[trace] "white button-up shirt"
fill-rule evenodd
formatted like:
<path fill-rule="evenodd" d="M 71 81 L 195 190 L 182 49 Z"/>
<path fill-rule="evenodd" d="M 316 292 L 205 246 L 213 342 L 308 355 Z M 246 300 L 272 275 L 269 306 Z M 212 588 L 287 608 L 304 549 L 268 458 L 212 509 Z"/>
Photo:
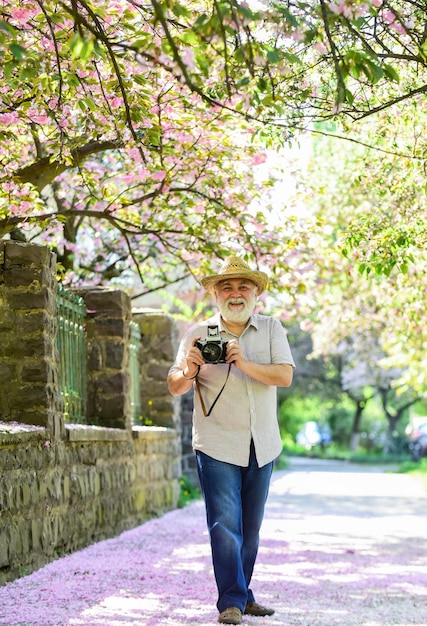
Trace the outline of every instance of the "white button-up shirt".
<path fill-rule="evenodd" d="M 244 467 L 248 466 L 251 439 L 253 439 L 258 465 L 261 467 L 279 456 L 282 449 L 282 442 L 277 417 L 277 388 L 257 381 L 232 365 L 227 382 L 210 415 L 205 417 L 198 394 L 194 393 L 193 430 L 193 449 L 201 451 L 215 459 Z M 274 318 L 253 313 L 244 331 L 238 339 L 245 358 L 257 363 L 274 364 L 289 364 L 295 366 L 285 331 L 279 321 Z M 187 351 L 192 347 L 195 338 L 206 338 L 207 326 L 218 326 L 223 342 L 237 338 L 224 326 L 219 313 L 212 318 L 190 328 L 182 339 L 175 361 L 168 374 L 172 374 L 185 368 Z M 212 406 L 226 380 L 229 364 L 204 364 L 201 368 L 198 377 L 201 392 L 207 413 Z"/>

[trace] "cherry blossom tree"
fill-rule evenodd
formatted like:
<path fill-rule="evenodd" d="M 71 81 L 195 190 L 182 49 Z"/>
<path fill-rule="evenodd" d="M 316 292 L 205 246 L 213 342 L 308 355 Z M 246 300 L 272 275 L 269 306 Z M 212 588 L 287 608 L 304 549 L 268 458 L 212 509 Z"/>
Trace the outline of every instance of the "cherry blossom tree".
<path fill-rule="evenodd" d="M 161 66 L 152 68 L 140 58 L 116 66 L 115 57 L 106 61 L 102 54 L 90 63 L 81 47 L 76 57 L 75 23 L 61 5 L 43 6 L 42 15 L 36 2 L 7 10 L 7 15 L 16 25 L 14 29 L 26 46 L 9 44 L 9 50 L 17 56 L 4 66 L 3 105 L 3 169 L 0 223 L 3 232 L 18 238 L 24 229 L 27 237 L 43 237 L 55 246 L 64 270 L 66 282 L 97 279 L 103 282 L 119 277 L 125 281 L 132 281 L 129 259 L 133 261 L 147 292 L 190 274 L 198 256 L 209 257 L 229 247 L 238 246 L 254 256 L 269 242 L 269 231 L 263 228 L 264 216 L 248 207 L 258 192 L 251 171 L 265 159 L 262 146 L 253 139 L 254 129 L 242 120 L 231 124 L 229 111 L 211 105 L 176 81 Z M 113 8 L 107 22 L 114 23 L 114 36 L 121 32 L 120 19 L 127 7 L 125 3 Z M 7 36 L 12 28 L 4 22 Z M 36 56 L 31 52 L 38 44 L 39 51 Z M 46 90 L 51 98 L 46 102 Z"/>
<path fill-rule="evenodd" d="M 0 0 L 0 124 L 1 160 L 0 233 L 17 238 L 43 234 L 59 253 L 66 281 L 131 279 L 135 267 L 147 291 L 194 273 L 195 264 L 206 270 L 206 259 L 227 254 L 232 247 L 269 265 L 279 288 L 297 293 L 304 283 L 299 277 L 282 280 L 284 270 L 305 244 L 305 234 L 285 218 L 273 224 L 266 207 L 253 209 L 253 199 L 269 190 L 256 185 L 252 170 L 264 157 L 261 142 L 273 147 L 305 129 L 325 131 L 312 125 L 332 120 L 353 121 L 424 94 L 421 68 L 425 63 L 424 3 L 350 0 L 337 2 L 269 2 L 247 3 L 235 1 L 166 2 L 54 0 Z"/>

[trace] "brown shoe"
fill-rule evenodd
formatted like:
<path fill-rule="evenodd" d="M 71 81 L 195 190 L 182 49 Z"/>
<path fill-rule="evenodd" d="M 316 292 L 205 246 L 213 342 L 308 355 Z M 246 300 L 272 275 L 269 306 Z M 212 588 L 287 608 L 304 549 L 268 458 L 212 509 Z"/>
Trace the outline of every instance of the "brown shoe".
<path fill-rule="evenodd" d="M 220 613 L 218 620 L 219 623 L 228 624 L 238 625 L 242 623 L 242 614 L 241 610 L 236 607 L 229 607 Z"/>
<path fill-rule="evenodd" d="M 270 616 L 274 614 L 274 610 L 270 608 L 265 607 L 261 605 L 256 602 L 251 602 L 246 605 L 244 613 L 249 615 L 256 616 Z"/>

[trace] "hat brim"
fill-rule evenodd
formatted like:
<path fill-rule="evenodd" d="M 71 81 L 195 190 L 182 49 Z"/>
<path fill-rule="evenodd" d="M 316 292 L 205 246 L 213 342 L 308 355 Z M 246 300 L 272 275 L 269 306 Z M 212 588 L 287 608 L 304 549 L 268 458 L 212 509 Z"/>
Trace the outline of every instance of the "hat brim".
<path fill-rule="evenodd" d="M 268 283 L 268 276 L 264 272 L 258 271 L 249 271 L 247 272 L 234 272 L 227 273 L 206 277 L 201 280 L 202 285 L 209 293 L 214 294 L 215 286 L 220 282 L 222 282 L 228 279 L 239 278 L 243 278 L 251 281 L 258 287 L 258 295 L 265 291 Z"/>

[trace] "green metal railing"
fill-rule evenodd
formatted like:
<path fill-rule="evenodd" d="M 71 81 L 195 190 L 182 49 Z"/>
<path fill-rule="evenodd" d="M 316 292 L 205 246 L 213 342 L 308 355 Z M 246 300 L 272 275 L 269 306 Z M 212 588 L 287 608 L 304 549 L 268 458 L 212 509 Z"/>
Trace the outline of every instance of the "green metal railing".
<path fill-rule="evenodd" d="M 135 322 L 130 322 L 130 342 L 129 363 L 130 385 L 130 401 L 131 419 L 133 424 L 140 424 L 141 405 L 140 386 L 140 375 L 139 352 L 141 336 L 139 325 Z"/>
<path fill-rule="evenodd" d="M 57 294 L 58 325 L 57 344 L 60 359 L 59 368 L 60 387 L 64 403 L 64 418 L 66 422 L 81 423 L 85 421 L 87 380 L 86 367 L 86 344 L 84 322 L 86 315 L 86 309 L 84 299 L 58 285 Z"/>

